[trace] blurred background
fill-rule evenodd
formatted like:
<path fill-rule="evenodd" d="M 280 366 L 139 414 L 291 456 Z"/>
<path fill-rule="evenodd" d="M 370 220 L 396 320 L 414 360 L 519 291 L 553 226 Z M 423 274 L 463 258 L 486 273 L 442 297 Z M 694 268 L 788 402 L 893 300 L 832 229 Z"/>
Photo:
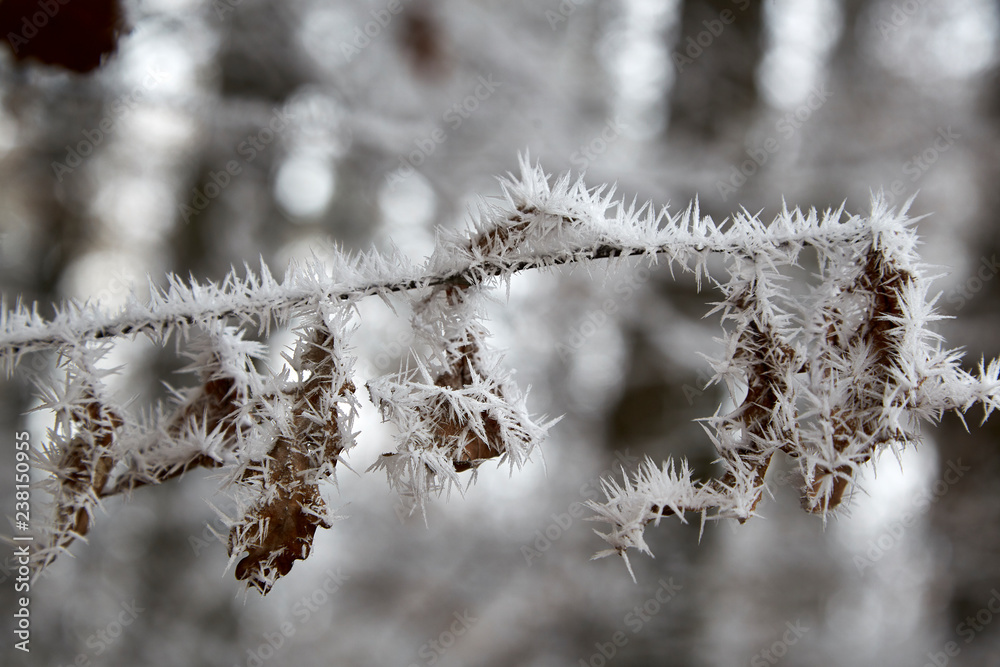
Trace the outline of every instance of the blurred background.
<path fill-rule="evenodd" d="M 69 298 L 96 300 L 110 310 L 173 273 L 208 281 L 261 258 L 278 275 L 295 259 L 329 256 L 336 243 L 356 251 L 396 246 L 417 261 L 433 250 L 435 227 L 462 227 L 478 197 L 498 194 L 496 175 L 512 170 L 524 149 L 552 173 L 584 172 L 590 185 L 615 182 L 622 195 L 682 209 L 695 197 L 716 222 L 743 208 L 768 220 L 784 205 L 867 212 L 872 191 L 882 188 L 898 207 L 913 195 L 924 260 L 937 268 L 943 335 L 972 365 L 998 355 L 1000 210 L 1000 4 L 994 0 L 545 0 L 341 0 L 97 0 L 88 4 L 0 1 L 0 255 L 0 289 L 6 301 L 36 301 L 42 314 Z M 519 276 L 493 310 L 490 326 L 536 413 L 564 416 L 542 448 L 545 456 L 514 475 L 487 463 L 467 494 L 433 504 L 426 519 L 404 517 L 381 477 L 363 472 L 391 443 L 391 432 L 364 400 L 358 445 L 328 498 L 344 517 L 267 597 L 244 596 L 211 529 L 220 530 L 218 481 L 206 470 L 107 504 L 86 544 L 79 542 L 31 589 L 32 654 L 15 652 L 6 610 L 0 663 L 14 665 L 651 665 L 1000 665 L 1000 423 L 946 416 L 917 451 L 883 456 L 839 515 L 826 522 L 802 512 L 789 462 L 776 459 L 768 478 L 773 492 L 748 524 L 687 525 L 672 520 L 646 532 L 657 558 L 634 554 L 635 585 L 619 559 L 588 560 L 603 544 L 581 517 L 580 502 L 598 498 L 598 477 L 635 467 L 640 457 L 684 456 L 709 475 L 714 449 L 695 419 L 713 414 L 727 399 L 720 387 L 705 388 L 718 320 L 702 319 L 715 295 L 697 292 L 689 276 L 635 267 L 610 273 L 597 266 Z M 399 317 L 378 301 L 364 304 L 354 344 L 360 381 L 398 369 L 412 340 L 402 302 Z M 176 353 L 139 341 L 116 347 L 116 394 L 139 409 L 165 397 L 164 382 L 183 382 Z M 13 513 L 13 433 L 26 429 L 40 447 L 52 416 L 34 411 L 30 385 L 20 376 L 0 382 L 0 503 Z M 15 608 L 8 547 L 3 548 L 0 605 Z M 276 364 L 287 337 L 280 331 L 269 340 Z"/>

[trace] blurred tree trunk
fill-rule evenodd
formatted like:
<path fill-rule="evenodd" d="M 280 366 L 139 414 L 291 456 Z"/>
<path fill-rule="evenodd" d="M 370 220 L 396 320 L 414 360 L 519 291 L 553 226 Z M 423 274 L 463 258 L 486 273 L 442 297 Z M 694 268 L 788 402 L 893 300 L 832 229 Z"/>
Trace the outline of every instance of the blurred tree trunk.
<path fill-rule="evenodd" d="M 756 70 L 763 54 L 763 16 L 761 3 L 747 0 L 684 0 L 681 10 L 680 32 L 671 51 L 677 77 L 671 92 L 667 138 L 670 143 L 680 140 L 704 145 L 722 142 L 741 141 L 759 101 L 756 79 Z"/>
<path fill-rule="evenodd" d="M 218 95 L 215 108 L 202 121 L 206 138 L 190 161 L 191 175 L 180 179 L 188 184 L 184 213 L 178 215 L 173 245 L 175 265 L 171 269 L 178 274 L 220 279 L 233 264 L 237 266 L 262 252 L 269 261 L 269 251 L 282 243 L 286 225 L 274 224 L 281 214 L 269 192 L 287 141 L 287 134 L 268 126 L 308 78 L 297 44 L 296 19 L 290 7 L 264 2 L 246 2 L 225 14 L 221 32 L 222 46 L 216 59 Z M 225 173 L 227 163 L 236 160 L 241 170 L 205 205 L 201 197 L 217 188 L 211 174 Z"/>
<path fill-rule="evenodd" d="M 970 412 L 966 418 L 969 428 L 958 418 L 948 414 L 937 431 L 942 475 L 952 461 L 969 468 L 930 510 L 932 540 L 937 546 L 937 590 L 931 605 L 942 610 L 940 630 L 946 640 L 958 640 L 964 664 L 1000 664 L 1000 627 L 993 612 L 993 623 L 983 624 L 983 613 L 1000 587 L 1000 461 L 1000 423 L 995 412 L 989 421 L 977 427 L 982 415 Z M 958 315 L 963 325 L 949 327 L 948 344 L 980 351 L 987 359 L 1000 356 L 996 333 L 1000 325 L 1000 281 L 993 266 L 1000 251 L 1000 233 L 996 213 L 1000 204 L 1000 197 L 996 185 L 1000 177 L 996 148 L 1000 135 L 1000 65 L 985 73 L 978 112 L 983 120 L 978 139 L 968 142 L 975 157 L 978 195 L 977 212 L 967 254 L 970 260 L 969 274 L 963 277 L 959 293 L 973 297 L 956 310 L 954 298 L 942 307 L 948 315 Z M 976 632 L 966 647 L 968 635 L 955 637 L 959 624 Z M 968 358 L 965 366 L 974 368 L 979 359 Z"/>

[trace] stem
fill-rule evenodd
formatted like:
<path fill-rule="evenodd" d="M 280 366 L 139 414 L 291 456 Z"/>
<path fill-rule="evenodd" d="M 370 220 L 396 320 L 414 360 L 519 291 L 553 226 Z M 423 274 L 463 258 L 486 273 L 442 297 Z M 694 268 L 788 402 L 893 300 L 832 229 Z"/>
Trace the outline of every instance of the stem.
<path fill-rule="evenodd" d="M 452 285 L 465 288 L 492 278 L 529 270 L 618 257 L 667 254 L 671 259 L 692 253 L 751 254 L 742 235 L 710 229 L 711 236 L 696 238 L 694 233 L 681 228 L 677 239 L 649 246 L 641 246 L 606 242 L 584 247 L 542 254 L 490 258 L 470 262 L 455 270 L 398 278 L 376 279 L 360 285 L 345 287 L 336 284 L 324 292 L 279 285 L 263 294 L 240 294 L 241 286 L 237 279 L 227 292 L 225 286 L 211 296 L 226 297 L 227 306 L 219 308 L 188 306 L 186 310 L 174 307 L 172 314 L 142 318 L 126 313 L 111 316 L 97 311 L 83 323 L 63 324 L 58 319 L 32 323 L 16 328 L 10 325 L 8 312 L 0 313 L 4 331 L 0 334 L 0 356 L 7 354 L 18 355 L 26 346 L 33 350 L 57 347 L 80 340 L 95 340 L 142 333 L 155 334 L 174 325 L 190 325 L 207 316 L 219 319 L 309 306 L 324 301 L 347 300 L 437 286 Z M 767 229 L 758 241 L 767 241 L 773 248 L 784 248 L 794 245 L 832 244 L 872 233 L 860 219 L 855 219 L 826 229 L 820 237 L 814 229 L 797 233 Z"/>

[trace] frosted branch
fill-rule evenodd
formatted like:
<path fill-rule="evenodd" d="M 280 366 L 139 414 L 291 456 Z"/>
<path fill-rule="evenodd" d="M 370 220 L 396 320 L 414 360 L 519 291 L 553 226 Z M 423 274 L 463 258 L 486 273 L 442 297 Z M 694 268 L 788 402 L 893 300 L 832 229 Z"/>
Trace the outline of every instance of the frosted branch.
<path fill-rule="evenodd" d="M 49 321 L 24 304 L 0 308 L 0 354 L 10 374 L 27 353 L 55 350 L 62 378 L 36 378 L 43 406 L 55 412 L 56 424 L 39 460 L 55 507 L 36 563 L 42 567 L 88 532 L 100 499 L 176 478 L 194 467 L 224 468 L 228 490 L 238 502 L 226 542 L 237 578 L 264 593 L 310 553 L 316 529 L 330 527 L 334 518 L 320 492 L 354 444 L 355 381 L 348 347 L 358 300 L 405 293 L 414 306 L 412 328 L 422 347 L 411 369 L 366 382 L 372 402 L 397 429 L 396 447 L 368 468 L 385 472 L 390 485 L 417 509 L 432 495 L 458 487 L 486 461 L 507 462 L 512 472 L 525 463 L 554 423 L 529 416 L 526 397 L 489 343 L 481 306 L 486 292 L 521 271 L 633 257 L 694 273 L 699 288 L 706 279 L 722 293 L 712 312 L 719 313 L 723 334 L 712 380 L 728 386 L 736 409 L 702 420 L 723 468 L 720 478 L 695 481 L 686 462 L 646 463 L 630 477 L 605 483 L 606 502 L 591 504 L 611 552 L 649 551 L 642 532 L 668 515 L 747 520 L 757 512 L 772 456 L 780 450 L 796 461 L 803 478 L 803 506 L 825 517 L 848 497 L 858 470 L 884 448 L 898 451 L 920 441 L 920 424 L 980 403 L 987 418 L 1000 404 L 1000 361 L 982 362 L 977 375 L 960 368 L 961 357 L 927 328 L 937 320 L 910 219 L 875 196 L 868 216 L 846 215 L 843 210 L 782 210 L 769 225 L 743 210 L 718 225 L 693 204 L 679 214 L 616 198 L 612 187 L 591 188 L 567 175 L 553 180 L 525 157 L 518 175 L 500 179 L 501 196 L 481 202 L 465 232 L 440 233 L 435 251 L 422 265 L 413 265 L 397 253 L 348 256 L 341 251 L 328 267 L 317 262 L 291 266 L 279 283 L 262 263 L 259 271 L 232 272 L 220 283 L 184 282 L 173 276 L 144 303 L 132 296 L 117 313 L 71 301 Z M 198 381 L 144 415 L 134 416 L 106 394 L 102 356 L 116 340 L 141 334 L 161 345 L 173 337 L 192 362 L 187 369 Z M 289 368 L 277 374 L 263 366 L 267 344 L 243 340 L 250 326 L 262 333 L 298 322 Z M 787 289 L 793 271 L 800 276 L 806 247 L 817 258 L 809 296 Z M 707 259 L 721 254 L 724 268 L 710 276 Z"/>

